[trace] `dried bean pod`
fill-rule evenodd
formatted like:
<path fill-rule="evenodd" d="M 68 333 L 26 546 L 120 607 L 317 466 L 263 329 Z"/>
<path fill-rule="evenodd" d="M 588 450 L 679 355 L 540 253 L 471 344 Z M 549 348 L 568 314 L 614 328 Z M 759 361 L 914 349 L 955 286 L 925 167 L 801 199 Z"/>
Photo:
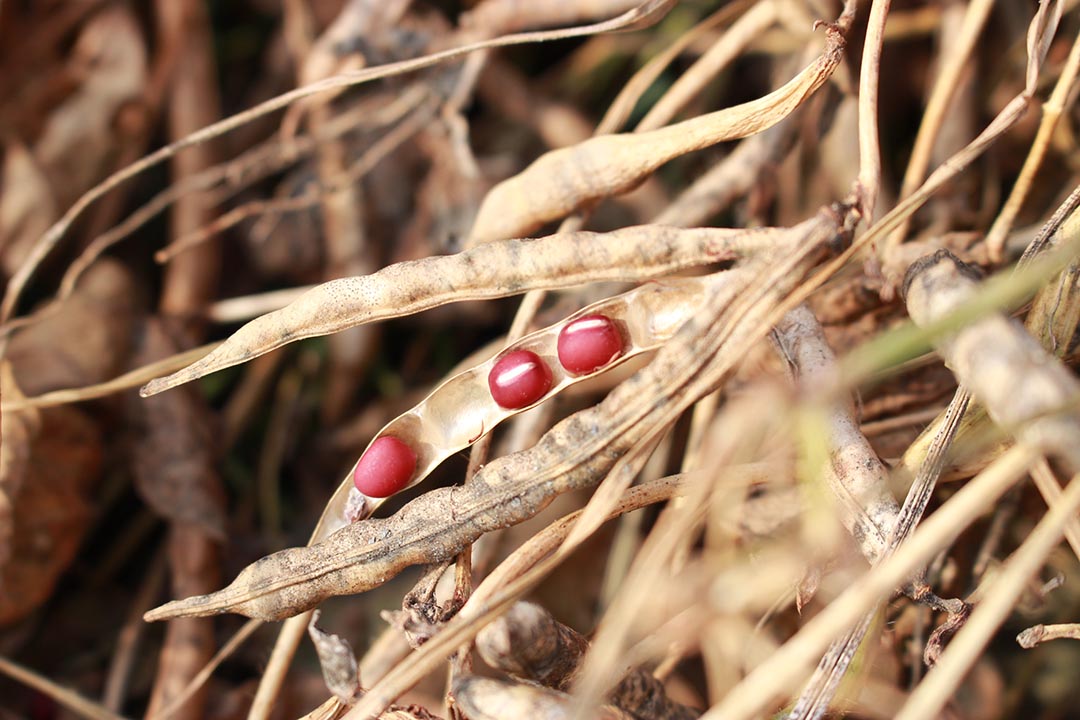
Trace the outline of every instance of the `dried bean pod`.
<path fill-rule="evenodd" d="M 1065 462 L 1069 473 L 1080 473 L 1080 447 L 1075 440 L 1080 434 L 1080 413 L 1076 409 L 1080 396 L 1080 383 L 1061 361 L 1051 355 L 1017 322 L 1001 314 L 994 314 L 967 325 L 936 342 L 937 348 L 959 380 L 986 408 L 991 418 L 1033 446 L 1059 457 Z M 909 314 L 916 323 L 922 325 L 941 320 L 975 295 L 977 274 L 945 249 L 914 263 L 909 269 L 903 286 Z"/>
<path fill-rule="evenodd" d="M 664 226 L 637 226 L 606 233 L 580 232 L 557 234 L 537 239 L 507 240 L 455 254 L 393 264 L 370 275 L 338 279 L 315 287 L 287 306 L 250 321 L 204 358 L 173 374 L 150 381 L 139 392 L 145 397 L 246 361 L 294 341 L 324 335 L 369 322 L 412 314 L 453 302 L 511 296 L 540 288 L 561 288 L 601 281 L 639 281 L 660 277 L 685 268 L 733 258 L 772 247 L 781 231 L 773 228 L 746 230 L 711 228 L 682 229 Z"/>
<path fill-rule="evenodd" d="M 552 383 L 547 395 L 553 395 L 590 376 L 572 374 L 564 370 L 556 359 L 558 339 L 562 329 L 587 316 L 603 315 L 617 325 L 623 341 L 623 353 L 601 369 L 606 371 L 639 354 L 655 349 L 670 339 L 686 320 L 700 310 L 710 296 L 728 286 L 737 286 L 749 280 L 745 271 L 737 268 L 726 272 L 694 278 L 668 279 L 649 283 L 623 294 L 601 300 L 570 316 L 562 323 L 531 333 L 511 345 L 500 355 L 447 380 L 413 408 L 390 422 L 377 433 L 367 448 L 387 436 L 406 440 L 418 458 L 409 482 L 397 490 L 403 490 L 420 482 L 443 461 L 467 447 L 524 408 L 506 408 L 493 402 L 487 386 L 487 378 L 500 358 L 517 351 L 530 351 L 545 360 L 552 373 Z M 381 499 L 352 492 L 355 465 L 324 509 L 321 538 L 349 522 L 368 515 L 382 503 Z"/>
<path fill-rule="evenodd" d="M 786 84 L 764 97 L 649 132 L 599 135 L 572 146 L 551 151 L 541 156 L 522 172 L 496 185 L 488 194 L 481 205 L 468 241 L 470 246 L 505 238 L 525 235 L 594 201 L 632 189 L 663 164 L 679 156 L 726 141 L 753 135 L 778 123 L 793 111 L 828 79 L 842 58 L 845 41 L 839 30 L 828 28 L 826 46 L 819 58 Z"/>
<path fill-rule="evenodd" d="M 831 207 L 784 233 L 787 247 L 751 263 L 743 277 L 747 279 L 710 294 L 701 312 L 687 320 L 651 363 L 612 390 L 603 401 L 556 424 L 533 448 L 496 459 L 482 467 L 464 487 L 439 488 L 414 499 L 390 518 L 366 520 L 346 526 L 314 545 L 275 552 L 245 568 L 229 586 L 215 593 L 171 602 L 144 614 L 147 621 L 233 612 L 268 620 L 282 619 L 312 608 L 329 596 L 361 592 L 382 584 L 408 566 L 445 561 L 485 533 L 522 522 L 543 509 L 559 494 L 596 485 L 622 456 L 674 421 L 686 408 L 724 383 L 750 348 L 767 334 L 777 305 L 828 255 L 845 246 L 852 217 L 847 206 Z"/>

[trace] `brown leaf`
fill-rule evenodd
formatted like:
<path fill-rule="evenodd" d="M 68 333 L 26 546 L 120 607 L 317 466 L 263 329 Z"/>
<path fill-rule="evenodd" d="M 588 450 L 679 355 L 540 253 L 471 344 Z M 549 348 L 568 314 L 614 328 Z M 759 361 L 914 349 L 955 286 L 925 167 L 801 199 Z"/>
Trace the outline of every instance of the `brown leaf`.
<path fill-rule="evenodd" d="M 100 473 L 102 458 L 102 434 L 96 422 L 81 408 L 62 406 L 39 411 L 23 410 L 4 412 L 0 453 L 0 625 L 17 620 L 48 598 L 60 573 L 68 566 L 91 520 L 92 494 Z M 111 260 L 94 265 L 70 298 L 48 309 L 40 320 L 12 337 L 3 371 L 2 392 L 7 399 L 20 399 L 24 392 L 35 394 L 54 389 L 96 383 L 118 372 L 127 353 L 133 309 L 131 282 L 125 268 Z"/>
<path fill-rule="evenodd" d="M 48 180 L 30 152 L 22 144 L 12 143 L 6 146 L 0 188 L 0 263 L 8 274 L 12 274 L 23 261 L 36 239 L 45 232 L 56 216 L 57 212 L 55 200 Z"/>
<path fill-rule="evenodd" d="M 172 521 L 198 525 L 214 538 L 224 540 L 225 500 L 216 468 L 215 443 L 212 435 L 213 421 L 205 404 L 194 388 L 185 388 L 180 391 L 146 399 L 128 394 L 129 420 L 131 424 L 131 456 L 136 488 L 143 499 L 157 514 Z M 140 366 L 174 353 L 178 348 L 155 317 L 145 323 L 140 345 L 132 364 Z"/>
<path fill-rule="evenodd" d="M 121 372 L 129 352 L 132 324 L 135 312 L 134 289 L 129 273 L 121 264 L 111 260 L 102 260 L 89 269 L 71 297 L 56 306 L 45 310 L 41 320 L 26 327 L 13 337 L 7 354 L 23 392 L 31 396 L 58 389 L 84 386 L 110 379 Z"/>
<path fill-rule="evenodd" d="M 58 205 L 66 206 L 99 180 L 108 167 L 109 158 L 118 148 L 119 138 L 116 132 L 115 115 L 127 104 L 139 98 L 146 80 L 146 51 L 138 22 L 131 11 L 119 5 L 112 5 L 93 16 L 80 32 L 69 58 L 69 72 L 82 81 L 78 89 L 52 112 L 34 148 L 34 154 L 59 194 Z"/>
<path fill-rule="evenodd" d="M 100 473 L 102 459 L 101 438 L 98 428 L 85 413 L 69 406 L 40 411 L 18 411 L 4 414 L 0 463 L 0 626 L 19 620 L 49 597 L 59 576 L 71 561 L 91 519 L 91 494 Z M 4 396 L 19 396 L 9 366 L 5 364 L 0 379 Z"/>
<path fill-rule="evenodd" d="M 317 625 L 321 611 L 315 611 L 311 621 L 308 625 L 308 632 L 317 652 L 325 681 L 328 688 L 342 703 L 352 703 L 359 689 L 358 666 L 356 657 L 348 641 L 337 635 L 323 630 Z"/>

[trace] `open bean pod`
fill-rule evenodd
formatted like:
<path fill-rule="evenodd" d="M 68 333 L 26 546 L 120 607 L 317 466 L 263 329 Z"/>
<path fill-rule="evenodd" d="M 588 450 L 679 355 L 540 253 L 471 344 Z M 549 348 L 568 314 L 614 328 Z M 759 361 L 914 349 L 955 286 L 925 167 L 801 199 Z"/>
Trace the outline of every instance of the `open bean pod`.
<path fill-rule="evenodd" d="M 549 398 L 573 384 L 610 369 L 669 340 L 684 322 L 702 308 L 707 298 L 744 271 L 737 269 L 705 276 L 659 280 L 587 306 L 559 323 L 526 335 L 489 360 L 446 380 L 416 406 L 390 422 L 378 432 L 328 503 L 314 538 L 322 538 L 344 524 L 370 515 L 385 498 L 420 482 L 444 460 L 475 442 L 506 419 Z M 506 384 L 529 383 L 531 374 L 533 383 L 523 394 L 504 400 Z M 510 375 L 510 383 L 498 383 Z"/>

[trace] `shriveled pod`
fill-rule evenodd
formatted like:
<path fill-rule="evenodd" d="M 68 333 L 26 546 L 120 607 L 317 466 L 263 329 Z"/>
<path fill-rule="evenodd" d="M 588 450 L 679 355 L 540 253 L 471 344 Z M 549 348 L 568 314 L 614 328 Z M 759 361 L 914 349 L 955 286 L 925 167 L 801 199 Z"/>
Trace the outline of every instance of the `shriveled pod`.
<path fill-rule="evenodd" d="M 391 421 L 378 432 L 325 508 L 318 535 L 324 537 L 344 524 L 368 515 L 381 504 L 383 498 L 417 484 L 446 459 L 472 444 L 506 419 L 584 379 L 610 369 L 635 356 L 658 347 L 671 338 L 680 326 L 701 308 L 709 296 L 744 270 L 735 269 L 707 276 L 653 281 L 622 294 L 596 302 L 558 323 L 525 336 L 489 360 L 446 380 L 413 408 Z M 501 405 L 492 393 L 492 378 L 506 359 L 520 358 L 524 352 L 543 364 L 543 371 L 551 376 L 543 382 L 546 390 L 528 402 Z M 593 338 L 577 338 L 569 369 L 560 361 L 559 340 L 565 341 L 568 333 L 580 332 L 585 321 L 594 331 L 598 325 L 604 332 L 585 332 Z M 385 468 L 386 477 L 372 476 L 370 469 L 377 465 Z M 593 367 L 582 373 L 582 358 Z M 594 361 L 603 355 L 603 363 Z"/>

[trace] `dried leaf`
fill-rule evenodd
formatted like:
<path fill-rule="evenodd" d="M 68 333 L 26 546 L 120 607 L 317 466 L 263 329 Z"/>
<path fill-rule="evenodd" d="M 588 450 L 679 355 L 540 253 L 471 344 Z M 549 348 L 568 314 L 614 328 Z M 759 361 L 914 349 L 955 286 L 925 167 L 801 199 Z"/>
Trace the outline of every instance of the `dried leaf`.
<path fill-rule="evenodd" d="M 2 426 L 3 440 L 0 467 L 0 625 L 19 619 L 47 598 L 60 575 L 70 562 L 92 517 L 93 495 L 102 463 L 102 432 L 86 412 L 69 406 L 38 410 L 4 410 Z M 126 356 L 133 310 L 130 278 L 120 264 L 108 260 L 92 268 L 70 298 L 54 306 L 46 318 L 14 335 L 8 348 L 3 395 L 18 401 L 24 392 L 40 393 L 58 388 L 92 383 L 115 374 Z"/>
<path fill-rule="evenodd" d="M 135 310 L 135 293 L 130 273 L 114 260 L 102 260 L 91 268 L 81 280 L 74 293 L 66 300 L 44 311 L 46 317 L 23 328 L 14 335 L 6 356 L 13 366 L 21 388 L 30 397 L 55 390 L 91 385 L 112 378 L 123 369 L 129 354 Z"/>
<path fill-rule="evenodd" d="M 348 641 L 337 635 L 323 631 L 318 625 L 320 611 L 315 611 L 308 626 L 308 632 L 317 652 L 326 685 L 341 703 L 350 704 L 355 698 L 359 690 L 358 665 L 354 651 Z"/>
<path fill-rule="evenodd" d="M 57 215 L 56 204 L 50 184 L 30 152 L 22 144 L 10 143 L 5 149 L 3 174 L 0 184 L 0 262 L 9 275 L 22 263 L 34 242 L 49 226 Z"/>
<path fill-rule="evenodd" d="M 446 560 L 487 532 L 519 523 L 536 514 L 559 494 L 596 485 L 620 459 L 663 425 L 660 418 L 676 418 L 687 406 L 714 389 L 735 368 L 740 352 L 721 353 L 721 348 L 732 345 L 739 347 L 768 332 L 762 323 L 782 297 L 794 287 L 845 237 L 845 215 L 831 208 L 785 232 L 791 246 L 755 261 L 753 272 L 740 285 L 712 295 L 703 311 L 684 324 L 647 367 L 615 388 L 599 405 L 579 412 L 550 429 L 534 448 L 494 460 L 479 470 L 463 488 L 440 488 L 417 498 L 392 517 L 352 523 L 312 546 L 282 550 L 247 567 L 228 587 L 216 593 L 173 602 L 144 614 L 147 620 L 235 612 L 265 619 L 279 619 L 304 612 L 331 595 L 361 592 L 381 584 L 407 566 Z M 599 506 L 594 512 L 575 529 L 603 521 L 608 509 Z"/>
<path fill-rule="evenodd" d="M 576 716 L 577 705 L 572 697 L 559 691 L 518 683 L 479 677 L 466 677 L 458 680 L 452 689 L 452 696 L 472 720 L 504 720 L 508 718 L 528 718 L 538 720 L 570 720 Z M 612 706 L 602 706 L 589 716 L 599 720 L 634 720 L 634 716 Z"/>
<path fill-rule="evenodd" d="M 138 398 L 133 392 L 127 395 L 131 457 L 136 487 L 141 497 L 158 515 L 171 521 L 197 525 L 219 542 L 225 539 L 226 510 L 221 480 L 218 475 L 213 428 L 215 424 L 204 401 L 193 387 L 179 392 L 147 399 Z M 158 319 L 150 318 L 144 324 L 140 346 L 133 360 L 135 366 L 146 365 L 176 352 L 177 346 Z"/>
<path fill-rule="evenodd" d="M 93 490 L 100 474 L 102 459 L 101 435 L 95 423 L 79 410 L 65 407 L 45 410 L 4 413 L 0 457 L 0 626 L 17 621 L 48 599 L 60 575 L 70 563 L 92 518 Z M 2 372 L 3 394 L 19 395 L 8 366 L 4 363 Z"/>

